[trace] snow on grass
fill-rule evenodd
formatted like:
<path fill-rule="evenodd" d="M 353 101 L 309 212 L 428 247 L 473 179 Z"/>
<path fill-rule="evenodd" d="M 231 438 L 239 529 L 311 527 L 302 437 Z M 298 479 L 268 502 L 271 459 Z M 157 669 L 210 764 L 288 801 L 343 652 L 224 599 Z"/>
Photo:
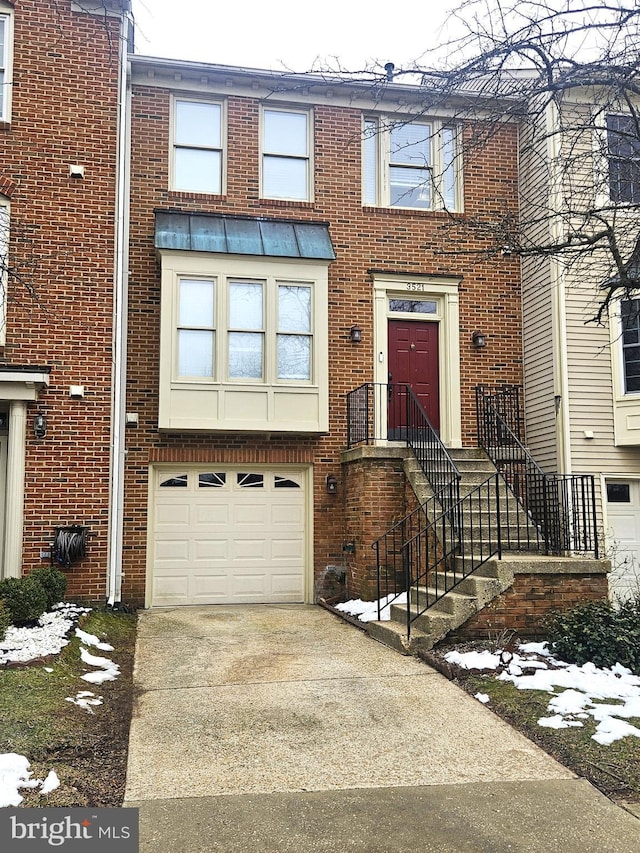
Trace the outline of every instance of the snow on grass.
<path fill-rule="evenodd" d="M 35 627 L 23 627 L 9 626 L 4 639 L 0 643 L 0 666 L 15 662 L 27 662 L 59 653 L 63 647 L 69 643 L 68 634 L 82 613 L 88 612 L 89 609 L 66 603 L 59 603 L 50 611 L 43 614 Z"/>
<path fill-rule="evenodd" d="M 360 599 L 352 600 L 335 605 L 336 609 L 354 617 L 363 622 L 378 621 L 386 621 L 390 620 L 390 611 L 391 603 L 396 604 L 406 604 L 407 600 L 406 593 L 402 593 L 396 597 L 392 595 L 387 596 L 379 600 L 371 601 L 364 601 Z M 380 616 L 378 616 L 378 605 L 380 605 Z"/>
<path fill-rule="evenodd" d="M 598 723 L 593 739 L 604 746 L 621 738 L 631 736 L 640 737 L 640 730 L 626 720 L 640 718 L 640 678 L 619 664 L 607 669 L 600 669 L 590 662 L 580 666 L 557 660 L 552 657 L 545 643 L 526 643 L 519 645 L 519 650 L 496 678 L 513 683 L 517 689 L 545 691 L 551 694 L 548 709 L 550 715 L 537 720 L 540 726 L 555 729 L 584 726 L 582 721 L 590 717 Z M 481 670 L 496 670 L 500 664 L 500 652 L 492 653 L 488 651 L 463 653 L 452 651 L 445 655 L 446 660 L 463 668 Z"/>
<path fill-rule="evenodd" d="M 76 626 L 75 633 L 76 637 L 78 637 L 85 646 L 92 646 L 104 651 L 114 651 L 114 647 L 108 643 L 102 642 L 94 635 L 86 633 Z"/>
<path fill-rule="evenodd" d="M 26 757 L 13 753 L 0 754 L 0 807 L 16 807 L 22 802 L 23 798 L 19 791 L 23 789 L 35 789 L 40 787 L 40 793 L 47 794 L 59 786 L 60 782 L 56 773 L 52 770 L 45 780 L 37 779 L 31 779 L 30 763 Z"/>
<path fill-rule="evenodd" d="M 103 696 L 97 696 L 91 691 L 79 691 L 75 697 L 66 697 L 66 701 L 76 705 L 86 710 L 93 715 L 92 707 L 103 704 Z"/>
<path fill-rule="evenodd" d="M 12 663 L 24 663 L 57 654 L 70 642 L 68 636 L 82 614 L 91 609 L 64 602 L 54 606 L 52 611 L 44 613 L 33 627 L 8 627 L 4 640 L 0 642 L 0 667 Z M 47 794 L 59 787 L 60 781 L 55 771 L 51 770 L 45 780 L 31 779 L 30 763 L 26 757 L 14 753 L 0 754 L 0 808 L 18 806 L 23 800 L 20 789 L 40 789 L 40 794 Z M 81 659 L 85 664 L 98 668 L 80 677 L 94 684 L 117 679 L 120 666 L 107 658 L 95 656 L 81 645 L 80 650 Z M 93 714 L 92 707 L 102 704 L 103 696 L 97 696 L 91 691 L 80 691 L 74 696 L 65 699 Z M 97 637 L 82 631 L 76 627 L 75 634 L 85 645 L 107 651 L 113 651 L 113 646 L 99 641 Z M 50 667 L 42 667 L 48 673 L 55 671 Z"/>

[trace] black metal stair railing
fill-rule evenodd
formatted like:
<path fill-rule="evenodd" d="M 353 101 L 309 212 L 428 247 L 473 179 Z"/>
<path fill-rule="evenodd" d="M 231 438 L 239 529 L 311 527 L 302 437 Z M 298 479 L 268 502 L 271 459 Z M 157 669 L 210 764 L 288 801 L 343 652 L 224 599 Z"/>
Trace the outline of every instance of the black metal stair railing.
<path fill-rule="evenodd" d="M 408 638 L 415 621 L 490 559 L 495 556 L 501 557 L 501 520 L 503 515 L 504 489 L 496 473 L 438 515 L 435 511 L 440 505 L 433 500 L 420 507 L 400 521 L 374 543 L 378 573 L 378 619 L 384 606 L 402 604 L 405 610 L 406 629 Z"/>
<path fill-rule="evenodd" d="M 460 473 L 412 389 L 408 385 L 393 383 L 367 383 L 347 394 L 347 444 L 348 448 L 361 444 L 370 444 L 378 440 L 400 440 L 411 448 L 439 504 L 438 511 L 449 508 L 460 499 L 459 489 Z"/>
<path fill-rule="evenodd" d="M 502 386 L 494 390 L 481 385 L 476 387 L 476 403 L 479 446 L 483 448 L 518 500 L 517 513 L 526 513 L 529 520 L 527 528 L 531 549 L 545 551 L 549 554 L 589 553 L 597 558 L 599 553 L 596 519 L 595 486 L 594 477 L 590 475 L 546 474 L 535 461 L 521 441 L 521 418 L 514 419 L 514 400 L 519 401 L 520 386 Z M 503 537 L 504 548 L 514 547 L 508 538 Z"/>

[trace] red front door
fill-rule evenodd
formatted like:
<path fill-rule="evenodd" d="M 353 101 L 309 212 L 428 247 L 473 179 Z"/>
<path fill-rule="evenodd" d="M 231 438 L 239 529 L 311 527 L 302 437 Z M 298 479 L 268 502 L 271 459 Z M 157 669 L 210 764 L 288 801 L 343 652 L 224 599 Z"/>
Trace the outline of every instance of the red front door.
<path fill-rule="evenodd" d="M 393 385 L 405 384 L 410 386 L 426 413 L 433 427 L 439 430 L 439 375 L 438 352 L 438 323 L 394 320 L 388 320 L 388 331 L 389 382 Z M 394 393 L 394 398 L 390 406 L 390 428 L 397 428 L 404 425 L 404 395 Z"/>

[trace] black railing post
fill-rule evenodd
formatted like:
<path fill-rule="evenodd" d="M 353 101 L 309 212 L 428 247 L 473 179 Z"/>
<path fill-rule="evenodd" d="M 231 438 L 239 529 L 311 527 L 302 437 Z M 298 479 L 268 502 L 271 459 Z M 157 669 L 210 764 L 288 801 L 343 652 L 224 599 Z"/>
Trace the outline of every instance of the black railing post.
<path fill-rule="evenodd" d="M 595 485 L 595 479 L 592 474 L 590 478 L 591 482 L 592 514 L 593 524 L 593 546 L 595 558 L 599 560 L 599 546 L 597 526 L 596 508 Z"/>

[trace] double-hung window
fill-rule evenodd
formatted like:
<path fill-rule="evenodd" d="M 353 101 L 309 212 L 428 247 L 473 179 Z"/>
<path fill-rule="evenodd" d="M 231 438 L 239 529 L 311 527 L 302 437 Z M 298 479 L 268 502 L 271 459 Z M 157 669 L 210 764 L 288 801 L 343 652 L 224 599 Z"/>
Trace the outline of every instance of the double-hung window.
<path fill-rule="evenodd" d="M 608 115 L 606 120 L 607 130 L 608 163 L 609 173 L 609 195 L 611 202 L 640 204 L 640 126 L 636 115 Z"/>
<path fill-rule="evenodd" d="M 621 301 L 622 341 L 624 384 L 624 393 L 640 392 L 640 299 L 630 299 Z"/>
<path fill-rule="evenodd" d="M 268 199 L 279 199 L 299 201 L 310 201 L 312 194 L 311 165 L 311 114 L 307 111 L 288 110 L 264 107 L 262 116 L 262 197 Z"/>
<path fill-rule="evenodd" d="M 12 19 L 9 14 L 0 14 L 0 121 L 9 121 L 10 105 L 11 77 L 11 27 Z"/>
<path fill-rule="evenodd" d="M 176 99 L 174 103 L 173 132 L 173 178 L 172 185 L 174 190 L 199 193 L 214 194 L 222 194 L 223 180 L 223 107 L 221 103 L 204 102 Z"/>
<path fill-rule="evenodd" d="M 264 283 L 259 281 L 230 280 L 228 285 L 229 305 L 228 356 L 228 379 L 244 379 L 262 381 L 264 377 Z"/>
<path fill-rule="evenodd" d="M 363 203 L 367 205 L 409 208 L 428 210 L 441 209 L 460 210 L 460 197 L 455 129 L 435 120 L 414 122 L 376 117 L 365 119 L 363 143 Z"/>

